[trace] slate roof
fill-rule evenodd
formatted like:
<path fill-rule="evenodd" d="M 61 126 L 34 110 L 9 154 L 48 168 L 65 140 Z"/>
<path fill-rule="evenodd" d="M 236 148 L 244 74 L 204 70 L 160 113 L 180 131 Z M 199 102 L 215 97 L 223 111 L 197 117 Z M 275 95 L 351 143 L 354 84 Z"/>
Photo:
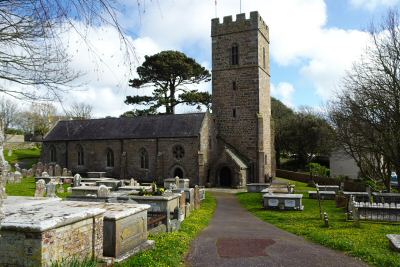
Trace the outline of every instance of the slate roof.
<path fill-rule="evenodd" d="M 143 116 L 131 118 L 108 118 L 102 119 L 80 120 L 59 121 L 44 138 L 44 142 L 49 141 L 84 140 L 126 139 L 172 138 L 189 137 L 195 137 L 199 135 L 201 126 L 206 113 L 192 113 L 190 114 L 158 115 L 148 116 Z"/>

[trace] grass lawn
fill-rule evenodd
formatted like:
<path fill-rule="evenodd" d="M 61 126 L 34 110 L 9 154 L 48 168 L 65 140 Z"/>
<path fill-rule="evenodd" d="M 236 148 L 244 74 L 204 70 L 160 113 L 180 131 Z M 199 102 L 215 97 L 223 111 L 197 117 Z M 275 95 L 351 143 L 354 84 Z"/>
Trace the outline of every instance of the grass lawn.
<path fill-rule="evenodd" d="M 32 164 L 37 163 L 40 157 L 41 151 L 41 149 L 37 148 L 32 148 L 30 149 L 23 149 L 13 150 L 11 156 L 8 156 L 8 150 L 4 150 L 4 154 L 6 161 L 13 165 L 17 162 L 21 162 L 22 161 L 27 165 L 30 167 Z"/>
<path fill-rule="evenodd" d="M 336 208 L 334 200 L 326 200 L 322 202 L 323 211 L 328 213 L 330 228 L 325 228 L 323 221 L 319 217 L 319 210 L 317 200 L 308 199 L 308 195 L 306 192 L 303 199 L 304 211 L 276 211 L 266 210 L 262 208 L 262 193 L 240 193 L 237 195 L 241 204 L 247 209 L 261 219 L 277 226 L 282 229 L 328 247 L 343 251 L 350 255 L 360 258 L 370 264 L 377 266 L 400 266 L 400 253 L 394 252 L 390 249 L 386 234 L 400 234 L 400 224 L 365 222 L 361 222 L 361 227 L 355 227 L 353 223 L 345 221 L 345 211 L 341 208 Z M 297 186 L 294 188 L 301 191 L 311 189 L 303 183 L 289 181 Z"/>
<path fill-rule="evenodd" d="M 155 240 L 155 249 L 141 253 L 135 256 L 123 263 L 116 266 L 138 266 L 142 267 L 151 266 L 155 266 L 159 267 L 166 266 L 183 266 L 185 257 L 189 251 L 191 243 L 198 235 L 209 223 L 216 209 L 216 199 L 206 192 L 206 199 L 202 201 L 200 209 L 193 211 L 189 217 L 184 220 L 179 231 L 171 233 L 161 233 L 154 235 L 150 235 L 149 239 Z"/>
<path fill-rule="evenodd" d="M 36 186 L 34 177 L 27 177 L 22 179 L 21 183 L 7 183 L 6 187 L 6 191 L 7 195 L 14 196 L 29 196 L 33 197 L 35 192 L 35 188 Z M 67 193 L 67 188 L 71 185 L 65 184 L 64 185 L 64 192 L 66 193 L 56 193 L 57 196 L 64 199 L 70 193 Z"/>

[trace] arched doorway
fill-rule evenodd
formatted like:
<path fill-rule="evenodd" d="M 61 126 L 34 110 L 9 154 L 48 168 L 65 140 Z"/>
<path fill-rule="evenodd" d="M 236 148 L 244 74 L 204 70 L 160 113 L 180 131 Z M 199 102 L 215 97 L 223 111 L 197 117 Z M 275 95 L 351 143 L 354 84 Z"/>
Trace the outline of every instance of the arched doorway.
<path fill-rule="evenodd" d="M 174 173 L 174 177 L 178 176 L 179 178 L 183 178 L 183 170 L 181 168 L 177 167 L 176 169 L 175 167 Z"/>
<path fill-rule="evenodd" d="M 231 170 L 227 167 L 222 167 L 219 173 L 219 180 L 220 186 L 225 187 L 231 187 L 232 183 Z"/>

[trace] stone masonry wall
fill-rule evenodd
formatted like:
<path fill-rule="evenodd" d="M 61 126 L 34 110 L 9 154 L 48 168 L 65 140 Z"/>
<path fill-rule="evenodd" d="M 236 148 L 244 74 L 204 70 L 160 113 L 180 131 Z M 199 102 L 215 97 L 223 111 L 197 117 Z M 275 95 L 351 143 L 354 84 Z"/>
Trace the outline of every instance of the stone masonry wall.
<path fill-rule="evenodd" d="M 94 251 L 95 257 L 102 256 L 103 250 L 103 215 L 92 218 L 89 218 L 78 222 L 40 233 L 32 233 L 28 232 L 4 230 L 0 231 L 0 266 L 25 266 L 29 267 L 44 266 L 51 266 L 51 262 L 74 258 L 79 259 L 90 258 Z"/>

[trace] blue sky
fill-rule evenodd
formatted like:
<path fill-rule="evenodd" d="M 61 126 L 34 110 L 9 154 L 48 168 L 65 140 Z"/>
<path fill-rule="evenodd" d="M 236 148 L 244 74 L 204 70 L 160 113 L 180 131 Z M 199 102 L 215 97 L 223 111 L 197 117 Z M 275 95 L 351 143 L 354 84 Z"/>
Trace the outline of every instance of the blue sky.
<path fill-rule="evenodd" d="M 345 72 L 366 48 L 368 41 L 367 29 L 372 20 L 379 21 L 388 8 L 398 7 L 400 0 L 246 0 L 242 0 L 242 11 L 249 16 L 249 11 L 258 10 L 270 28 L 271 58 L 271 94 L 293 108 L 297 108 L 304 105 L 319 108 L 328 100 L 332 98 L 335 92 L 340 86 L 340 81 Z M 72 92 L 65 98 L 67 103 L 73 100 L 84 101 L 93 104 L 96 117 L 117 116 L 133 107 L 123 104 L 126 95 L 140 93 L 135 89 L 128 87 L 128 80 L 135 76 L 135 68 L 142 63 L 145 55 L 152 54 L 169 49 L 183 51 L 203 65 L 210 69 L 211 52 L 210 21 L 215 15 L 214 0 L 160 0 L 146 1 L 139 14 L 135 0 L 121 0 L 123 9 L 119 17 L 135 48 L 135 58 L 132 73 L 124 61 L 124 55 L 121 51 L 121 45 L 117 34 L 112 28 L 105 26 L 94 28 L 88 33 L 88 38 L 102 59 L 101 63 L 84 48 L 81 40 L 72 32 L 65 36 L 73 56 L 72 67 L 87 73 L 82 79 L 86 84 L 81 90 Z M 218 0 L 218 17 L 239 14 L 239 0 Z M 211 84 L 199 86 L 201 90 L 211 90 Z M 182 107 L 178 110 L 182 112 L 195 111 L 187 107 Z"/>

